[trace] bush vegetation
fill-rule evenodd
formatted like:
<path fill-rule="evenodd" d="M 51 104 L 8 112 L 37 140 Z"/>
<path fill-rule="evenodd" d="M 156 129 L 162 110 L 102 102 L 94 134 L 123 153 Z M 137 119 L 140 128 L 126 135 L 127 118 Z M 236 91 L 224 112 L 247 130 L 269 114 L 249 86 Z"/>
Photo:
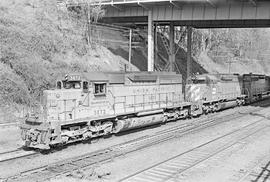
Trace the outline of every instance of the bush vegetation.
<path fill-rule="evenodd" d="M 23 105 L 28 107 L 38 105 L 43 90 L 55 86 L 55 79 L 60 75 L 70 72 L 84 72 L 105 69 L 104 57 L 103 53 L 105 48 L 100 47 L 97 51 L 89 43 L 88 38 L 95 35 L 89 35 L 87 27 L 91 21 L 95 20 L 102 15 L 102 8 L 95 7 L 90 15 L 91 20 L 87 21 L 78 16 L 85 16 L 85 11 L 75 12 L 72 13 L 65 8 L 56 5 L 56 1 L 46 0 L 1 0 L 0 5 L 0 115 L 2 110 L 18 108 Z M 117 69 L 118 59 L 106 52 L 110 58 L 111 64 L 115 64 Z M 109 69 L 107 64 L 106 69 Z"/>

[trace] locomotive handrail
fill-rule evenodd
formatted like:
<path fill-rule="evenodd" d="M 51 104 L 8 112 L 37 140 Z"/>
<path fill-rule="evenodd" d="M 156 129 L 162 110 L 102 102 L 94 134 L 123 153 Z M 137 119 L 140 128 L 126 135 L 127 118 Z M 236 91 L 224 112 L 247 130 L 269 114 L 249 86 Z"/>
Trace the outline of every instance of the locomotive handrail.
<path fill-rule="evenodd" d="M 133 109 L 134 113 L 138 111 L 138 107 L 141 106 L 144 111 L 146 107 L 150 107 L 152 110 L 157 104 L 157 108 L 161 108 L 163 103 L 165 106 L 163 107 L 174 106 L 178 101 L 178 97 L 180 100 L 181 92 L 180 92 L 160 93 L 156 94 L 151 93 L 147 94 L 137 95 L 136 94 L 125 96 L 114 96 L 111 91 L 108 91 L 114 100 L 114 103 L 110 105 L 112 105 L 114 114 L 116 114 L 116 107 L 114 107 L 118 104 L 123 104 L 123 109 L 125 114 L 126 113 L 128 108 Z M 73 114 L 73 118 L 75 118 L 76 105 L 76 101 L 75 104 L 71 109 L 67 110 L 66 109 L 66 102 L 69 101 L 73 101 L 77 99 L 64 99 L 60 101 L 63 101 L 65 105 L 65 110 L 61 112 L 58 113 L 58 117 L 59 119 L 61 114 L 65 114 L 65 120 L 67 119 L 66 116 L 67 113 L 71 113 Z M 150 102 L 150 99 L 146 103 L 146 97 L 149 96 L 158 96 L 151 100 Z M 141 103 L 137 103 L 138 96 L 141 96 L 143 100 Z M 127 104 L 128 99 L 130 96 L 130 99 L 133 98 L 131 104 Z M 121 101 L 116 101 L 117 99 L 122 98 L 125 100 Z M 89 98 L 89 92 L 88 94 L 84 99 L 83 104 L 88 96 Z M 172 97 L 171 98 L 171 99 L 168 98 Z"/>
<path fill-rule="evenodd" d="M 82 103 L 82 106 L 85 101 L 87 97 L 88 98 L 89 98 L 90 92 L 88 92 Z M 89 106 L 89 101 L 88 104 L 87 106 Z"/>
<path fill-rule="evenodd" d="M 165 107 L 168 107 L 169 103 L 172 105 L 170 106 L 175 106 L 175 103 L 180 102 L 175 98 L 181 98 L 181 92 L 172 92 L 168 93 L 158 93 L 158 98 L 157 96 L 155 100 L 156 101 L 151 101 L 145 102 L 145 97 L 148 96 L 156 96 L 157 94 L 152 94 L 154 93 L 139 95 L 141 96 L 143 100 L 141 103 L 137 103 L 137 99 L 135 98 L 139 96 L 135 94 L 134 95 L 122 96 L 112 96 L 114 97 L 114 113 L 116 113 L 115 105 L 119 104 L 123 104 L 123 109 L 125 113 L 127 109 L 128 108 L 133 109 L 134 112 L 136 112 L 137 107 L 140 106 L 142 107 L 142 110 L 145 110 L 145 107 L 149 106 L 152 110 L 153 109 L 155 104 L 158 105 L 158 108 L 161 108 L 161 104 L 165 104 Z M 127 104 L 128 97 L 133 98 L 133 102 L 131 104 Z M 123 101 L 115 101 L 118 98 L 123 98 Z M 162 94 L 163 95 L 165 96 L 164 99 L 161 99 Z M 170 97 L 172 98 L 170 102 L 169 101 L 168 98 Z M 177 96 L 179 97 L 176 97 Z"/>
<path fill-rule="evenodd" d="M 112 97 L 114 101 L 113 100 L 113 104 L 112 104 L 109 102 L 112 107 L 112 108 L 114 112 L 114 116 L 116 114 L 115 111 L 115 97 L 111 91 L 112 90 L 108 90 L 108 92 Z M 110 100 L 109 98 L 108 100 Z"/>

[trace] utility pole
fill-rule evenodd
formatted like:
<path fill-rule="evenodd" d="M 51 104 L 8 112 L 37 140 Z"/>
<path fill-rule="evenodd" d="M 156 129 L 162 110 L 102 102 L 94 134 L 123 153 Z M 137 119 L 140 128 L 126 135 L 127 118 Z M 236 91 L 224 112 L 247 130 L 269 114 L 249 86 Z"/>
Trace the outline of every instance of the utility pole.
<path fill-rule="evenodd" d="M 90 9 L 90 5 L 88 1 L 87 6 L 87 35 L 86 33 L 87 37 L 87 43 L 89 47 L 90 43 L 90 39 L 91 35 L 89 34 L 91 34 L 90 30 L 91 32 L 91 26 L 90 28 L 91 24 L 91 20 Z"/>
<path fill-rule="evenodd" d="M 169 69 L 171 73 L 172 72 L 174 71 L 175 59 L 175 35 L 174 24 L 172 23 L 170 23 L 170 27 L 169 31 L 170 29 L 169 36 L 169 41 L 170 45 L 169 50 L 170 48 L 169 54 L 170 52 L 169 59 L 170 65 Z"/>
<path fill-rule="evenodd" d="M 158 57 L 158 43 L 157 45 L 158 39 L 158 26 L 157 28 L 158 24 L 155 24 L 154 29 L 154 34 L 155 34 L 154 38 L 155 36 L 154 41 L 154 48 L 155 46 L 154 53 L 154 62 L 157 61 Z"/>
<path fill-rule="evenodd" d="M 153 38 L 154 40 L 153 29 L 153 14 L 152 10 L 148 10 L 148 71 L 152 72 L 153 70 L 154 72 L 154 42 Z"/>
<path fill-rule="evenodd" d="M 209 38 L 208 45 L 210 50 L 212 46 L 212 41 L 211 40 L 212 36 L 212 32 L 210 28 L 209 31 Z"/>
<path fill-rule="evenodd" d="M 187 70 L 186 68 L 187 72 L 186 79 L 188 79 L 191 75 L 192 67 L 191 69 L 192 64 L 191 66 L 192 58 L 192 28 L 193 27 L 189 26 L 187 28 L 188 33 L 187 36 Z"/>
<path fill-rule="evenodd" d="M 129 71 L 131 68 L 131 64 L 132 50 L 132 29 L 130 29 L 129 34 Z"/>
<path fill-rule="evenodd" d="M 231 72 L 231 64 L 232 62 L 230 56 L 229 58 L 229 55 L 227 59 L 229 60 L 229 75 Z"/>

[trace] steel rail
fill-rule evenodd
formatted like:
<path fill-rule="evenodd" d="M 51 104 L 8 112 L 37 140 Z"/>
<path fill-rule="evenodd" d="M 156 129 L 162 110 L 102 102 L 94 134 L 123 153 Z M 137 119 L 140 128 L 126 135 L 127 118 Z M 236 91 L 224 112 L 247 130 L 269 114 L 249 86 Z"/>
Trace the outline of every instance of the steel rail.
<path fill-rule="evenodd" d="M 239 143 L 239 141 L 243 140 L 265 129 L 270 126 L 260 122 L 265 119 L 261 117 L 261 119 L 257 121 L 245 126 L 214 139 L 173 157 L 140 171 L 136 173 L 126 177 L 120 180 L 122 182 L 136 181 L 145 182 L 158 182 L 173 181 L 177 179 L 179 175 L 188 170 L 226 150 L 230 148 Z"/>
<path fill-rule="evenodd" d="M 15 122 L 11 123 L 0 123 L 0 129 L 2 129 L 12 127 L 17 127 L 19 123 L 20 122 Z"/>
<path fill-rule="evenodd" d="M 224 116 L 218 117 L 210 120 L 202 119 L 201 123 L 194 122 L 193 125 L 181 125 L 176 128 L 171 128 L 166 131 L 157 132 L 152 135 L 147 135 L 143 137 L 127 142 L 109 147 L 104 149 L 93 152 L 77 157 L 71 158 L 66 160 L 43 166 L 26 171 L 20 173 L 20 174 L 4 179 L 7 181 L 42 181 L 47 180 L 60 175 L 66 175 L 71 173 L 77 170 L 87 168 L 100 163 L 111 160 L 117 157 L 157 144 L 195 132 L 202 129 L 222 123 L 227 122 L 233 119 L 244 117 L 246 114 L 239 113 L 227 115 L 225 119 Z M 259 110 L 262 108 L 257 108 L 255 109 L 245 109 L 248 111 L 246 113 L 254 112 Z M 196 121 L 200 121 L 199 119 Z"/>
<path fill-rule="evenodd" d="M 16 150 L 5 151 L 1 153 L 0 154 L 0 163 L 13 160 L 24 158 L 24 157 L 35 156 L 39 155 L 39 153 L 35 151 L 25 151 L 22 149 L 14 149 Z M 198 122 L 203 122 L 208 121 L 206 122 L 212 121 L 216 118 L 219 118 L 215 112 L 216 115 L 204 116 L 203 116 L 192 121 L 192 123 L 186 123 L 182 124 L 166 129 L 160 131 L 155 133 L 155 135 L 161 135 L 162 133 L 166 133 L 176 131 L 176 132 L 181 128 L 183 128 L 194 125 Z M 130 144 L 130 143 L 138 141 L 149 137 L 149 135 L 144 135 L 144 136 L 125 142 L 124 143 L 112 146 L 110 147 L 115 148 L 116 146 L 116 148 L 120 145 Z M 226 116 L 228 116 L 231 117 L 236 115 L 237 114 L 239 118 L 240 117 L 239 113 L 242 114 L 244 114 L 240 112 L 242 111 L 238 111 L 238 113 L 231 114 Z M 258 110 L 259 109 L 250 109 L 245 111 L 245 113 L 252 112 L 250 111 L 254 112 Z"/>
<path fill-rule="evenodd" d="M 269 181 L 270 176 L 269 175 L 269 161 L 268 156 L 265 156 L 265 157 L 259 160 L 259 162 L 257 162 L 257 164 L 248 170 L 246 172 L 242 177 L 236 180 L 232 180 L 235 181 L 240 182 L 257 181 L 255 182 L 262 181 Z M 258 167 L 260 171 L 258 173 Z M 265 167 L 260 167 L 260 166 L 264 166 Z"/>
<path fill-rule="evenodd" d="M 211 114 L 206 116 L 203 116 L 192 121 L 192 123 L 187 123 L 181 124 L 177 126 L 171 127 L 169 128 L 155 133 L 155 135 L 160 135 L 163 133 L 173 132 L 173 131 L 177 132 L 180 130 L 178 129 L 183 129 L 187 127 L 198 125 L 202 124 L 204 122 L 208 123 L 209 125 L 210 121 L 216 122 L 214 120 L 219 118 L 219 119 L 223 118 L 218 116 L 218 113 L 214 113 L 214 115 Z M 39 154 L 38 152 L 34 153 L 28 153 L 22 154 L 18 156 L 18 154 L 12 157 L 7 153 L 14 152 L 16 151 L 8 151 L 6 152 L 0 153 L 0 156 L 2 153 L 2 155 L 6 154 L 10 156 L 8 157 L 2 157 L 2 161 L 0 157 L 0 163 L 2 162 L 9 161 L 26 157 L 32 156 L 36 156 Z M 235 114 L 229 114 L 222 117 L 234 117 L 234 119 L 235 119 L 245 114 L 250 114 L 253 112 L 255 112 L 261 110 L 261 108 L 242 108 L 241 110 L 234 113 Z M 126 142 L 121 144 L 115 145 L 108 148 L 106 149 L 113 148 L 117 148 L 121 145 L 122 147 L 127 144 L 134 143 L 131 145 L 133 145 L 138 141 L 142 142 L 143 139 L 152 138 L 148 135 L 147 135 L 140 137 Z M 157 140 L 150 145 L 158 144 L 158 143 L 166 141 L 170 139 L 175 138 L 175 136 L 173 137 L 169 137 L 165 139 Z M 267 102 L 266 104 L 262 104 L 262 106 L 265 106 L 269 104 Z M 44 166 L 43 166 L 38 169 L 43 169 Z M 197 122 L 201 122 L 202 123 L 197 123 Z M 226 119 L 229 120 L 229 118 Z"/>
<path fill-rule="evenodd" d="M 7 151 L 0 153 L 0 164 L 4 162 L 13 160 L 26 157 L 39 155 L 39 153 L 35 151 L 26 151 L 22 149 L 14 149 L 16 150 Z"/>

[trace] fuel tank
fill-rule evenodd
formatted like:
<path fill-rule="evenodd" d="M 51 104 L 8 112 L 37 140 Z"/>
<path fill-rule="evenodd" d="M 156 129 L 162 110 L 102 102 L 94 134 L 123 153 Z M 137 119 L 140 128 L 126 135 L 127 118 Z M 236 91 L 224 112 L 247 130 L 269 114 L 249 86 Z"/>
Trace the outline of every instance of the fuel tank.
<path fill-rule="evenodd" d="M 238 105 L 237 101 L 230 101 L 222 103 L 221 103 L 219 107 L 220 107 L 220 110 L 228 109 L 229 108 L 236 107 Z"/>
<path fill-rule="evenodd" d="M 121 120 L 118 120 L 114 130 L 114 133 L 120 133 L 118 132 L 129 130 L 146 126 L 161 123 L 163 123 L 165 118 L 164 115 L 165 114 L 158 114 L 154 115 L 150 115 L 146 116 L 138 117 L 129 118 Z"/>

